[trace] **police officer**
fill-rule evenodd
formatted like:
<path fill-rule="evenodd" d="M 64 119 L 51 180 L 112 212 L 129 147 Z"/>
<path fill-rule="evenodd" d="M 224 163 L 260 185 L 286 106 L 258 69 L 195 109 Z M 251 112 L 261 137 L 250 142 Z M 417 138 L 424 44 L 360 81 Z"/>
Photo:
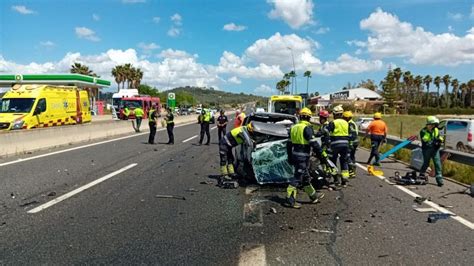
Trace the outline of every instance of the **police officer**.
<path fill-rule="evenodd" d="M 220 143 L 221 138 L 226 135 L 226 129 L 228 121 L 228 119 L 226 115 L 225 116 L 225 112 L 223 109 L 220 111 L 220 115 L 217 119 L 217 120 L 218 138 Z"/>
<path fill-rule="evenodd" d="M 349 178 L 355 178 L 356 176 L 355 155 L 359 144 L 358 133 L 358 129 L 356 124 L 353 120 L 353 115 L 351 111 L 345 111 L 343 114 L 343 118 L 348 122 L 350 130 L 349 147 L 349 159 L 348 163 L 349 169 Z"/>
<path fill-rule="evenodd" d="M 167 144 L 173 145 L 174 143 L 174 135 L 173 131 L 174 127 L 174 115 L 171 108 L 168 107 L 167 110 L 167 114 L 165 118 L 164 119 L 166 122 L 166 126 L 169 140 Z"/>
<path fill-rule="evenodd" d="M 221 176 L 220 183 L 221 183 L 225 180 L 231 180 L 232 177 L 235 177 L 235 173 L 233 164 L 234 162 L 234 158 L 232 148 L 236 147 L 244 142 L 244 134 L 253 132 L 253 124 L 249 123 L 247 126 L 243 126 L 232 129 L 232 130 L 224 135 L 219 142 L 220 167 Z"/>
<path fill-rule="evenodd" d="M 429 116 L 426 121 L 426 125 L 420 132 L 420 137 L 422 144 L 423 163 L 422 167 L 420 171 L 420 177 L 425 178 L 426 171 L 428 167 L 430 160 L 433 160 L 435 171 L 436 177 L 435 175 L 436 181 L 438 186 L 443 186 L 442 166 L 441 162 L 439 149 L 444 141 L 444 138 L 439 134 L 439 130 L 437 127 L 440 121 L 434 116 Z"/>
<path fill-rule="evenodd" d="M 134 110 L 134 112 L 136 120 L 136 132 L 140 132 L 140 128 L 142 120 L 144 113 L 143 109 L 140 107 L 136 107 Z"/>
<path fill-rule="evenodd" d="M 156 110 L 157 106 L 155 105 L 153 105 L 148 114 L 149 124 L 150 132 L 148 142 L 150 144 L 155 144 L 155 138 L 157 127 L 158 111 Z"/>
<path fill-rule="evenodd" d="M 290 135 L 290 139 L 287 143 L 288 159 L 290 164 L 294 165 L 295 169 L 294 177 L 294 181 L 288 185 L 287 190 L 285 206 L 292 208 L 301 208 L 301 204 L 296 202 L 297 194 L 297 186 L 301 183 L 305 192 L 307 193 L 312 203 L 318 202 L 324 195 L 322 193 L 318 195 L 311 183 L 311 178 L 309 174 L 309 162 L 311 150 L 315 153 L 322 163 L 327 164 L 327 157 L 324 156 L 321 148 L 314 136 L 314 132 L 310 122 L 309 122 L 312 114 L 310 109 L 305 107 L 299 112 L 300 122 L 297 124 L 292 126 L 289 133 Z"/>
<path fill-rule="evenodd" d="M 207 138 L 207 141 L 205 145 L 209 145 L 210 143 L 210 129 L 209 127 L 211 119 L 211 115 L 210 111 L 206 108 L 203 108 L 200 117 L 199 115 L 199 120 L 201 127 L 200 132 L 200 136 L 199 145 L 203 145 L 202 144 L 204 138 L 204 134 L 206 134 Z"/>
<path fill-rule="evenodd" d="M 336 185 L 342 184 L 340 185 L 346 186 L 349 177 L 348 164 L 347 160 L 348 160 L 349 149 L 350 131 L 348 122 L 342 118 L 343 110 L 342 106 L 339 105 L 333 108 L 333 114 L 334 120 L 328 124 L 328 130 L 330 133 L 332 156 L 332 162 L 336 163 L 338 158 L 340 163 L 342 179 L 340 183 L 339 180 L 334 180 Z"/>

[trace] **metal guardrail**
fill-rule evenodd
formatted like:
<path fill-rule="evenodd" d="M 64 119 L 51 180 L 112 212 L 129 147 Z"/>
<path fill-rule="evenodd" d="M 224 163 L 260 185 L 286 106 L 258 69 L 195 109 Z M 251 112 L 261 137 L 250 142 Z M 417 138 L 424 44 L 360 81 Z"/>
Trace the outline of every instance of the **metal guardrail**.
<path fill-rule="evenodd" d="M 458 151 L 450 149 L 442 149 L 440 150 L 441 154 L 448 152 L 450 155 L 448 158 L 448 160 L 467 165 L 472 166 L 474 166 L 474 154 L 471 154 Z M 392 145 L 396 145 L 404 141 L 406 139 L 401 139 L 397 137 L 388 135 L 390 136 L 387 136 L 387 143 Z M 421 147 L 421 145 L 419 141 L 414 141 L 403 148 L 412 150 Z M 365 136 L 365 132 L 359 132 L 359 136 L 363 137 Z"/>

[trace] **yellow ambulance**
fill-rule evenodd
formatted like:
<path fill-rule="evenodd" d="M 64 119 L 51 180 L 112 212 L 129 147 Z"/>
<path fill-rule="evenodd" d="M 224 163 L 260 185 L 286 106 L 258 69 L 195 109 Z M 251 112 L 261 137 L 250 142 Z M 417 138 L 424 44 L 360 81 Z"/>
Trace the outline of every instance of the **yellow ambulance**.
<path fill-rule="evenodd" d="M 301 96 L 297 95 L 274 95 L 270 97 L 268 104 L 268 112 L 281 113 L 294 115 L 298 114 L 300 109 L 302 108 L 302 104 L 303 100 Z"/>
<path fill-rule="evenodd" d="M 87 91 L 81 90 L 74 86 L 62 86 L 34 84 L 15 84 L 0 100 L 0 130 L 9 130 L 37 128 L 86 123 L 91 121 L 90 104 Z"/>

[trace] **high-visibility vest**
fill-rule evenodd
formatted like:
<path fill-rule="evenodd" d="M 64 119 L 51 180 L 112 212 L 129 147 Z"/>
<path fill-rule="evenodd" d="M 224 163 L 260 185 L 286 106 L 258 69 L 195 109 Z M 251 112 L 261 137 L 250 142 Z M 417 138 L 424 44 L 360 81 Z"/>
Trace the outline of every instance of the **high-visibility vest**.
<path fill-rule="evenodd" d="M 351 135 L 351 140 L 353 144 L 355 144 L 359 143 L 358 134 L 358 130 L 357 125 L 352 119 L 348 121 L 351 131 L 352 137 Z"/>
<path fill-rule="evenodd" d="M 303 121 L 305 120 L 301 121 L 297 124 L 291 127 L 290 134 L 290 138 L 292 143 L 295 144 L 305 145 L 309 145 L 309 141 L 304 138 L 304 129 L 311 124 L 307 121 Z"/>
<path fill-rule="evenodd" d="M 334 145 L 344 143 L 348 143 L 349 141 L 349 126 L 348 122 L 343 119 L 339 118 L 340 119 L 335 119 L 332 123 L 334 124 L 334 128 L 332 132 L 330 132 L 331 141 L 331 145 Z"/>
<path fill-rule="evenodd" d="M 156 111 L 154 109 L 150 109 L 148 114 L 149 122 L 156 122 L 156 120 L 154 116 L 153 117 L 153 113 Z"/>
<path fill-rule="evenodd" d="M 124 109 L 124 114 L 125 116 L 129 116 L 130 112 L 129 108 L 127 107 L 125 108 Z"/>
<path fill-rule="evenodd" d="M 224 136 L 223 138 L 229 146 L 234 147 L 244 142 L 244 140 L 242 136 L 243 132 L 243 127 L 238 127 L 233 129 Z"/>
<path fill-rule="evenodd" d="M 438 139 L 442 141 L 445 139 L 443 137 L 439 135 L 439 129 L 437 128 L 433 128 L 433 130 L 431 132 L 426 129 L 428 128 L 424 128 L 420 131 L 420 135 L 422 142 L 422 146 L 428 145 L 433 145 L 433 141 Z"/>
<path fill-rule="evenodd" d="M 142 108 L 138 107 L 136 108 L 135 108 L 134 112 L 136 117 L 140 118 L 143 117 L 144 112 Z"/>
<path fill-rule="evenodd" d="M 203 109 L 204 114 L 201 115 L 202 122 L 210 122 L 211 118 L 211 114 L 210 114 L 209 110 L 205 109 Z"/>
<path fill-rule="evenodd" d="M 174 115 L 171 113 L 170 112 L 167 116 L 167 122 L 166 120 L 167 124 L 169 124 L 174 123 L 173 119 L 174 121 Z"/>

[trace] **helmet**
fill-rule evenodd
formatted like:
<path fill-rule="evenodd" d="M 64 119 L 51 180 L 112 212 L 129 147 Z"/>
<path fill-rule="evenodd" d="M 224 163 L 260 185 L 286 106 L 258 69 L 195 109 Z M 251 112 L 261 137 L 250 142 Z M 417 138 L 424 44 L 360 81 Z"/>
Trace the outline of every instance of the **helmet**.
<path fill-rule="evenodd" d="M 343 117 L 348 118 L 352 118 L 353 116 L 352 112 L 350 111 L 347 111 L 343 112 Z"/>
<path fill-rule="evenodd" d="M 311 116 L 312 114 L 311 110 L 309 108 L 305 107 L 306 108 L 301 109 L 299 113 L 299 115 L 304 116 Z"/>
<path fill-rule="evenodd" d="M 375 119 L 381 119 L 382 118 L 382 114 L 380 112 L 376 112 L 373 117 Z"/>
<path fill-rule="evenodd" d="M 253 132 L 253 123 L 251 122 L 246 125 L 247 129 L 249 132 Z"/>
<path fill-rule="evenodd" d="M 329 116 L 329 112 L 326 110 L 322 110 L 319 112 L 319 116 L 324 118 L 328 118 Z"/>
<path fill-rule="evenodd" d="M 439 119 L 434 116 L 428 116 L 426 122 L 427 125 L 432 124 L 437 124 L 439 123 Z"/>
<path fill-rule="evenodd" d="M 344 111 L 341 105 L 336 106 L 334 107 L 332 112 L 335 114 L 342 114 Z"/>

